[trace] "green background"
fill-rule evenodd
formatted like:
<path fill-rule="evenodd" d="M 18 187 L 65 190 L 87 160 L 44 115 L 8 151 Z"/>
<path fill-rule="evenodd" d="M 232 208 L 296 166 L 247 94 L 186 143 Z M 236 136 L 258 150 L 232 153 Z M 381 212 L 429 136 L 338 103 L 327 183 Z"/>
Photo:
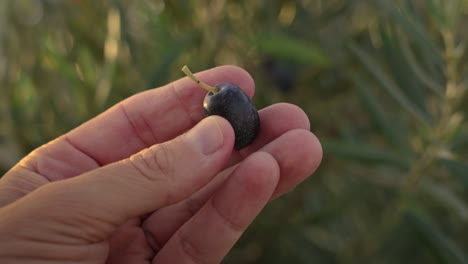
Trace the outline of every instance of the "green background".
<path fill-rule="evenodd" d="M 0 4 L 0 173 L 4 173 L 28 152 L 75 127 L 132 94 L 159 86 L 182 77 L 180 69 L 186 63 L 195 72 L 222 64 L 234 64 L 245 68 L 255 79 L 257 90 L 254 100 L 258 109 L 281 101 L 299 105 L 309 115 L 312 129 L 324 146 L 324 159 L 317 173 L 294 191 L 269 205 L 226 258 L 225 263 L 468 263 L 468 159 L 467 84 L 468 0 L 353 1 L 339 0 L 235 1 L 231 0 L 193 1 L 112 0 L 107 1 L 3 0 Z"/>

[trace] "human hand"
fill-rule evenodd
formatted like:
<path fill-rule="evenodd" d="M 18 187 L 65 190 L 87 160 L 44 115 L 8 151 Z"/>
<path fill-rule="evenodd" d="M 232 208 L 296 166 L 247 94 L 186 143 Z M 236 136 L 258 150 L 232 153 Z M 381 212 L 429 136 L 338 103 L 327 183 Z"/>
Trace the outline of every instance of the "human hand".
<path fill-rule="evenodd" d="M 16 165 L 0 181 L 0 263 L 219 263 L 232 247 L 267 202 L 290 190 L 318 168 L 322 155 L 320 144 L 314 135 L 309 132 L 309 121 L 303 111 L 293 105 L 281 103 L 259 110 L 261 122 L 259 134 L 253 143 L 239 152 L 233 151 L 234 135 L 232 128 L 226 120 L 215 116 L 204 118 L 201 103 L 206 92 L 186 77 L 163 87 L 136 94 L 68 133 L 35 150 Z M 237 84 L 251 97 L 254 92 L 254 81 L 244 70 L 232 66 L 223 66 L 199 73 L 199 77 L 207 83 L 231 82 Z"/>

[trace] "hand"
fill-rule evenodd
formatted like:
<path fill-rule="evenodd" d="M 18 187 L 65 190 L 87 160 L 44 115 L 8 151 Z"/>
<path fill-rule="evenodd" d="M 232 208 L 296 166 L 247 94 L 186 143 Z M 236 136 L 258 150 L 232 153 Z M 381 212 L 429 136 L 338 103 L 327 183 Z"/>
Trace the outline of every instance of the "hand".
<path fill-rule="evenodd" d="M 259 111 L 261 122 L 259 134 L 252 144 L 239 152 L 233 151 L 234 133 L 228 122 L 222 118 L 214 116 L 203 119 L 202 102 L 206 92 L 186 77 L 166 86 L 134 95 L 72 131 L 35 150 L 16 165 L 0 181 L 0 263 L 208 263 L 219 263 L 268 201 L 288 191 L 309 176 L 319 165 L 322 155 L 320 144 L 314 135 L 309 132 L 309 122 L 303 111 L 290 104 L 276 104 Z M 227 81 L 237 84 L 251 97 L 255 91 L 252 78 L 242 69 L 231 66 L 223 66 L 203 72 L 197 76 L 211 84 Z"/>

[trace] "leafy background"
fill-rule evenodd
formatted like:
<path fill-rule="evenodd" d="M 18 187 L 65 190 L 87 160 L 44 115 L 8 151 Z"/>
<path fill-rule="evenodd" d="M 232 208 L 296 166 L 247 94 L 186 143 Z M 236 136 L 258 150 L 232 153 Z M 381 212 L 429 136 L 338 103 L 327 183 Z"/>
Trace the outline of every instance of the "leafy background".
<path fill-rule="evenodd" d="M 2 0 L 0 6 L 0 168 L 1 175 L 29 151 L 78 125 L 132 94 L 161 85 L 181 77 L 180 67 L 188 63 L 195 72 L 223 64 L 234 64 L 246 68 L 255 79 L 257 88 L 255 103 L 259 108 L 281 101 L 297 104 L 305 110 L 324 148 L 324 160 L 318 172 L 293 192 L 272 203 L 254 223 L 226 259 L 224 263 L 468 263 L 468 160 L 467 83 L 468 0 L 414 0 L 400 1 L 295 0 L 249 1 L 217 0 L 208 1 L 92 0 Z"/>

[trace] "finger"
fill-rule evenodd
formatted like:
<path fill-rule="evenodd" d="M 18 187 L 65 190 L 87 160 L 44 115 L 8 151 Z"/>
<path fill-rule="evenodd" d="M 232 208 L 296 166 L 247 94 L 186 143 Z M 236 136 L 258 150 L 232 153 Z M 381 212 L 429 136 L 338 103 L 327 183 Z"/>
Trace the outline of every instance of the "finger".
<path fill-rule="evenodd" d="M 123 159 L 149 146 L 169 140 L 191 128 L 203 118 L 202 104 L 206 91 L 187 78 L 183 78 L 172 83 L 157 89 L 149 90 L 135 95 L 121 102 L 102 114 L 34 152 L 23 165 L 40 174 L 51 180 L 57 180 L 77 175 L 115 161 Z M 223 66 L 201 72 L 196 76 L 208 84 L 215 84 L 221 82 L 232 82 L 242 88 L 249 96 L 253 96 L 254 90 L 254 82 L 248 73 L 243 69 L 232 66 Z"/>
<path fill-rule="evenodd" d="M 322 150 L 319 141 L 311 132 L 301 129 L 298 129 L 289 131 L 259 150 L 262 152 L 266 152 L 276 159 L 280 167 L 280 177 L 279 182 L 273 194 L 273 197 L 278 197 L 291 189 L 312 174 L 318 167 L 322 158 Z M 217 189 L 223 184 L 225 180 L 231 178 L 236 165 L 225 170 L 218 175 L 208 184 L 188 198 L 176 204 L 166 207 L 160 209 L 154 213 L 143 222 L 143 228 L 155 237 L 155 244 L 162 245 L 172 236 L 174 232 L 195 214 L 208 200 Z"/>
<path fill-rule="evenodd" d="M 254 141 L 248 146 L 243 149 L 239 152 L 234 152 L 231 158 L 229 165 L 230 166 L 235 164 L 252 153 L 259 150 L 265 145 L 287 132 L 294 129 L 301 129 L 310 130 L 310 123 L 308 118 L 304 111 L 296 105 L 285 103 L 279 103 L 267 107 L 259 111 L 260 119 L 261 120 L 258 134 Z"/>
<path fill-rule="evenodd" d="M 259 151 L 268 153 L 273 156 L 280 166 L 280 180 L 272 196 L 273 199 L 289 191 L 315 172 L 319 166 L 321 162 L 323 154 L 321 144 L 315 135 L 308 130 L 300 129 L 296 129 L 287 132 L 272 142 L 262 147 Z M 194 199 L 198 200 L 202 200 L 207 197 L 222 184 L 225 179 L 229 177 L 229 169 L 221 173 L 202 189 L 193 195 Z"/>
<path fill-rule="evenodd" d="M 50 226 L 50 221 L 60 221 L 55 231 L 68 234 L 68 238 L 73 238 L 81 242 L 94 242 L 104 240 L 118 226 L 127 220 L 153 211 L 163 206 L 175 203 L 187 197 L 207 183 L 218 173 L 228 159 L 233 147 L 234 135 L 232 128 L 225 119 L 213 116 L 205 119 L 187 133 L 173 140 L 155 146 L 138 153 L 129 158 L 109 165 L 71 179 L 48 184 L 25 197 L 10 205 L 20 203 L 30 210 L 24 211 L 21 206 L 16 206 L 17 211 L 27 214 L 23 218 L 28 218 L 35 230 L 41 229 L 41 225 Z M 43 208 L 54 208 L 54 211 L 44 211 Z M 70 229 L 65 231 L 59 228 Z"/>
<path fill-rule="evenodd" d="M 274 158 L 266 153 L 255 153 L 240 164 L 233 174 L 203 207 L 199 212 L 179 229 L 155 257 L 152 263 L 220 263 L 223 258 L 233 246 L 248 226 L 258 214 L 268 201 L 278 181 L 279 175 L 279 168 Z"/>

